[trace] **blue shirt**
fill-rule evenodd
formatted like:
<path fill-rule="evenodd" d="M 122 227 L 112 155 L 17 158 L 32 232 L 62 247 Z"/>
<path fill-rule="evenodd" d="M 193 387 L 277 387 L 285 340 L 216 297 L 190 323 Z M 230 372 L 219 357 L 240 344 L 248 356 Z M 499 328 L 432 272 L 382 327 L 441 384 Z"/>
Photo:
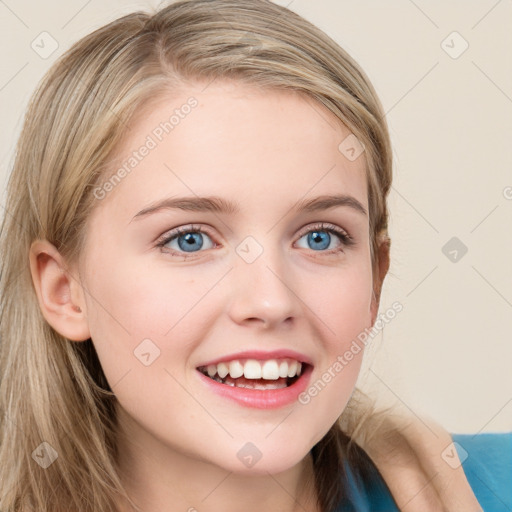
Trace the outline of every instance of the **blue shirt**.
<path fill-rule="evenodd" d="M 456 449 L 467 479 L 478 501 L 485 512 L 512 512 L 512 432 L 506 433 L 451 434 L 452 440 Z M 347 479 L 346 490 L 348 494 L 339 505 L 335 512 L 400 512 L 386 484 L 374 464 L 371 462 L 371 469 L 372 477 L 365 481 L 346 464 L 347 472 Z"/>

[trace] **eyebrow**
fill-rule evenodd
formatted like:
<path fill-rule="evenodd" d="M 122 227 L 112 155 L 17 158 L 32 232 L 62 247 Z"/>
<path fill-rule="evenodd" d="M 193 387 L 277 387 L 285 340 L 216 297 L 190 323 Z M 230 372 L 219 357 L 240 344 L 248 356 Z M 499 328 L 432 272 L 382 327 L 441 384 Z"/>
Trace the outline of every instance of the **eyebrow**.
<path fill-rule="evenodd" d="M 177 209 L 186 211 L 201 212 L 207 212 L 231 214 L 239 213 L 240 208 L 238 203 L 228 201 L 220 197 L 214 196 L 205 197 L 191 196 L 189 197 L 170 197 L 151 204 L 147 207 L 137 213 L 131 220 L 138 220 L 158 211 L 170 209 Z M 348 207 L 363 215 L 367 216 L 367 212 L 364 206 L 353 196 L 342 194 L 336 195 L 325 195 L 319 196 L 313 199 L 299 201 L 293 209 L 297 212 L 316 212 L 337 207 Z"/>

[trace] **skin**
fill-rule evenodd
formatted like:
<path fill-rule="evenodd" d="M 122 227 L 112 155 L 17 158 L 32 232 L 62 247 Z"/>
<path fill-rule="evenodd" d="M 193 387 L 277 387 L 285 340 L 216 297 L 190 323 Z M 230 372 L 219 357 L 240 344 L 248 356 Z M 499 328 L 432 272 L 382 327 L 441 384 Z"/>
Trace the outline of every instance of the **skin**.
<path fill-rule="evenodd" d="M 375 323 L 379 294 L 373 295 L 374 276 L 379 290 L 389 265 L 388 246 L 381 245 L 379 275 L 372 276 L 368 216 L 346 206 L 310 213 L 293 212 L 296 202 L 326 194 L 350 194 L 368 210 L 364 155 L 351 162 L 337 148 L 351 132 L 318 103 L 292 92 L 265 91 L 231 82 L 216 81 L 208 87 L 194 83 L 171 98 L 163 98 L 134 123 L 118 154 L 122 163 L 171 112 L 193 96 L 200 103 L 101 201 L 88 219 L 86 248 L 78 262 L 67 262 L 49 242 L 40 239 L 32 244 L 30 255 L 31 270 L 41 309 L 50 326 L 76 343 L 91 337 L 109 383 L 118 398 L 120 467 L 130 495 L 145 512 L 172 510 L 222 511 L 315 510 L 310 450 L 325 434 L 344 409 L 354 389 L 363 356 L 362 349 L 308 405 L 298 403 L 272 410 L 246 408 L 211 392 L 200 379 L 196 367 L 209 360 L 244 350 L 292 349 L 308 356 L 314 365 L 311 382 L 315 382 L 349 346 L 359 333 Z M 132 220 L 139 211 L 165 196 L 217 196 L 239 203 L 239 214 L 167 210 Z M 156 247 L 155 239 L 176 227 L 193 225 L 209 228 L 202 245 L 184 261 L 176 238 L 164 248 Z M 327 248 L 318 250 L 306 235 L 321 221 L 344 229 L 356 242 L 346 247 L 334 233 Z M 251 235 L 264 251 L 252 264 L 240 257 L 235 248 Z M 151 339 L 161 354 L 147 367 L 133 354 L 143 339 Z M 263 456 L 252 468 L 245 467 L 236 454 L 247 442 L 253 443 Z"/>

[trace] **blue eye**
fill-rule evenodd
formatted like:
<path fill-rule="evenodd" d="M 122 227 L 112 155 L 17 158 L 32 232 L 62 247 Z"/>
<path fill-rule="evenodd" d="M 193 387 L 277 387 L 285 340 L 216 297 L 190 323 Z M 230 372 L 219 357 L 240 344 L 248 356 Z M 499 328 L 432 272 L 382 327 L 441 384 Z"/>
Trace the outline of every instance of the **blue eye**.
<path fill-rule="evenodd" d="M 331 240 L 331 235 L 326 231 L 314 230 L 316 231 L 312 231 L 306 235 L 308 244 L 312 244 L 313 245 L 312 249 L 317 250 L 322 250 L 327 249 L 330 244 Z"/>
<path fill-rule="evenodd" d="M 349 246 L 354 244 L 354 240 L 343 230 L 333 225 L 320 224 L 309 229 L 304 235 L 300 237 L 299 241 L 305 238 L 309 248 L 313 249 L 314 251 L 329 252 L 335 252 L 340 251 L 345 246 Z M 329 247 L 333 239 L 332 235 L 338 239 L 338 245 L 335 247 L 331 247 L 330 250 L 326 251 Z"/>
<path fill-rule="evenodd" d="M 203 227 L 191 225 L 191 226 L 177 228 L 162 236 L 157 242 L 158 247 L 170 249 L 171 255 L 186 258 L 195 253 L 199 252 L 203 249 L 210 249 L 216 246 L 211 237 Z M 356 243 L 344 230 L 334 225 L 322 223 L 321 224 L 311 227 L 300 236 L 299 241 L 305 238 L 308 245 L 305 249 L 311 249 L 316 252 L 332 253 L 337 252 L 341 252 L 344 247 L 348 247 Z M 332 242 L 338 239 L 338 244 L 334 247 L 329 248 Z"/>
<path fill-rule="evenodd" d="M 202 229 L 191 226 L 190 228 L 178 228 L 167 235 L 157 246 L 164 247 L 171 243 L 177 242 L 177 247 L 170 245 L 169 248 L 175 252 L 193 253 L 205 248 L 208 249 L 214 246 L 209 235 Z M 204 243 L 205 235 L 210 241 L 210 246 L 204 247 Z"/>

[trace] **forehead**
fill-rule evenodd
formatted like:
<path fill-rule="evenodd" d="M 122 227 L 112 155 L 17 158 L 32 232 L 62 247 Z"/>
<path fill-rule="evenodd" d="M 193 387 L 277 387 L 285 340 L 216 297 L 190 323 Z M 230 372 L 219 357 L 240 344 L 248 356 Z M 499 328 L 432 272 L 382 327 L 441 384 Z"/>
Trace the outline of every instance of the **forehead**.
<path fill-rule="evenodd" d="M 151 102 L 134 120 L 104 179 L 113 182 L 102 204 L 133 215 L 147 203 L 162 197 L 174 195 L 213 195 L 230 198 L 247 208 L 296 201 L 309 196 L 333 193 L 351 193 L 367 208 L 365 153 L 357 155 L 362 146 L 355 147 L 356 153 L 346 153 L 357 141 L 348 128 L 321 104 L 303 95 L 290 91 L 261 89 L 236 82 L 215 82 L 209 85 L 193 84 L 176 93 Z"/>

